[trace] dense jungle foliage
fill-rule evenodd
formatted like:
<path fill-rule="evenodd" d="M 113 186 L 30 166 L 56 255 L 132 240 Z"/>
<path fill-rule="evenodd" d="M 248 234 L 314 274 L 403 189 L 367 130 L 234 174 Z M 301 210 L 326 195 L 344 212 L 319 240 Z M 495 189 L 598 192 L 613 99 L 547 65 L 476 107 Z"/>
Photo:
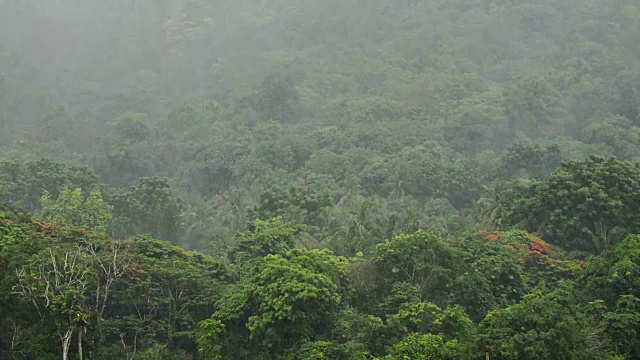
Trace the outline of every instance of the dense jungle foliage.
<path fill-rule="evenodd" d="M 635 0 L 173 0 L 0 0 L 0 223 L 0 359 L 170 359 L 300 359 L 640 359 L 640 107 L 640 4 Z"/>

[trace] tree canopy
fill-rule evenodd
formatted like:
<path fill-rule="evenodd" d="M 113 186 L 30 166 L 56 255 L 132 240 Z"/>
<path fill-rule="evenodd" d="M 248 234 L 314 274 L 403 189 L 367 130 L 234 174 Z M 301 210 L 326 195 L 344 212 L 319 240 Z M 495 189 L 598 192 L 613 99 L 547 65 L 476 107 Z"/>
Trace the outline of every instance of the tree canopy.
<path fill-rule="evenodd" d="M 363 360 L 417 359 L 640 359 L 640 242 L 640 6 L 637 1 L 508 0 L 108 0 L 4 0 L 0 2 L 0 359 L 127 360 L 257 359 L 262 360 L 350 359 Z"/>

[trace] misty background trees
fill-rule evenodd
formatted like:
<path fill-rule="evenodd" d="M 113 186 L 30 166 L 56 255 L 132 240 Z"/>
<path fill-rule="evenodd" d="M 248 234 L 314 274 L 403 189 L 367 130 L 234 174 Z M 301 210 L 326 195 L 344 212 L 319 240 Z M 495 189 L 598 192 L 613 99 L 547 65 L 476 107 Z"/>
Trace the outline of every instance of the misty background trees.
<path fill-rule="evenodd" d="M 491 347 L 492 358 L 638 358 L 638 308 L 638 226 L 640 131 L 640 8 L 636 1 L 372 0 L 55 0 L 0 0 L 0 201 L 7 204 L 0 214 L 0 319 L 0 358 L 68 358 L 185 359 L 209 358 L 314 359 L 475 358 Z M 64 284 L 60 265 L 70 270 Z M 51 294 L 45 291 L 52 282 L 59 284 Z"/>
<path fill-rule="evenodd" d="M 335 193 L 345 193 L 345 181 L 358 186 L 369 197 L 411 196 L 423 204 L 430 198 L 446 198 L 459 213 L 484 195 L 481 187 L 516 176 L 545 176 L 563 160 L 580 158 L 592 153 L 634 161 L 640 117 L 637 30 L 638 9 L 632 1 L 601 4 L 542 1 L 525 4 L 491 1 L 391 1 L 216 1 L 115 1 L 107 3 L 69 0 L 47 3 L 7 0 L 2 3 L 0 67 L 2 75 L 2 148 L 14 158 L 52 157 L 91 166 L 105 184 L 120 188 L 134 185 L 139 177 L 160 176 L 174 179 L 174 192 L 191 204 L 198 195 L 211 199 L 239 187 L 250 200 L 273 183 L 303 179 L 319 172 L 331 176 Z M 555 146 L 554 158 L 534 160 L 535 154 L 511 154 L 525 138 L 533 146 Z M 435 151 L 419 171 L 413 163 Z M 462 182 L 453 186 L 442 177 Z"/>

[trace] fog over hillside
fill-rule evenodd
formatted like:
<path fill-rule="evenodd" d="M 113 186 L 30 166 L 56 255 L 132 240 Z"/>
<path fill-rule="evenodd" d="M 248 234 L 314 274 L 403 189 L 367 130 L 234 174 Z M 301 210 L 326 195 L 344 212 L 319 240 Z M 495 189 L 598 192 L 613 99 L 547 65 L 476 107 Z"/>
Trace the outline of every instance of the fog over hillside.
<path fill-rule="evenodd" d="M 640 359 L 639 281 L 640 169 L 640 3 L 631 0 L 0 0 L 0 205 L 0 330 L 0 359 L 385 359 L 479 359 L 489 355 L 493 359 Z"/>

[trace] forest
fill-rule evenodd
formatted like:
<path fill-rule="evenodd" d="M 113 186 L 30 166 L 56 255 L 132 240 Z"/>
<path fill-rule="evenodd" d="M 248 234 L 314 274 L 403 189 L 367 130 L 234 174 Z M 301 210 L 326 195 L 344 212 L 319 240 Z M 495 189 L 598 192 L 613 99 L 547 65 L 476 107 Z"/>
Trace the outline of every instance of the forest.
<path fill-rule="evenodd" d="M 0 360 L 225 360 L 408 360 L 453 359 L 532 360 L 554 359 L 607 360 L 640 359 L 640 3 L 636 0 L 595 1 L 565 0 L 0 0 Z"/>

